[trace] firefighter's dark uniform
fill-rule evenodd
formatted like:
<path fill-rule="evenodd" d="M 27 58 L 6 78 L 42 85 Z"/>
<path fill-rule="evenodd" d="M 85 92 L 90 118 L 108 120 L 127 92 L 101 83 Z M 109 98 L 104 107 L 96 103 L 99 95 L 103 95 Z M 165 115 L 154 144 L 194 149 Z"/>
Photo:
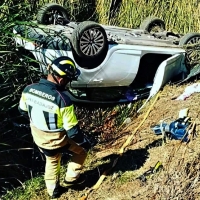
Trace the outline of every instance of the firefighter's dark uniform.
<path fill-rule="evenodd" d="M 75 180 L 79 177 L 81 169 L 87 155 L 86 150 L 79 145 L 84 142 L 84 137 L 79 128 L 77 119 L 74 111 L 74 107 L 70 99 L 64 91 L 60 90 L 60 87 L 56 84 L 45 79 L 41 79 L 38 83 L 33 84 L 26 87 L 23 92 L 20 100 L 19 109 L 21 113 L 28 113 L 30 120 L 30 125 L 33 138 L 35 143 L 46 156 L 45 177 L 45 181 L 47 188 L 48 193 L 51 195 L 59 183 L 60 166 L 61 152 L 65 148 L 71 151 L 72 155 L 71 162 L 69 162 L 68 167 L 65 178 L 67 181 L 71 181 Z"/>

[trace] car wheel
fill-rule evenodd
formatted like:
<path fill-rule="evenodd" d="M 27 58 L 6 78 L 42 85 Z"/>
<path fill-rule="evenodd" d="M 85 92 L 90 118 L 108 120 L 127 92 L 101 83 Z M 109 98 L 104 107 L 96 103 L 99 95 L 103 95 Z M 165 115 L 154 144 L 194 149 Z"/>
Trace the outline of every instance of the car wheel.
<path fill-rule="evenodd" d="M 200 53 L 199 55 L 200 47 L 200 33 L 189 33 L 180 38 L 179 45 L 185 47 L 186 51 L 186 63 L 191 66 L 192 66 L 200 62 Z"/>
<path fill-rule="evenodd" d="M 73 57 L 81 58 L 83 60 L 82 63 L 89 61 L 94 66 L 90 66 L 93 68 L 102 63 L 105 58 L 107 54 L 108 48 L 108 42 L 106 33 L 103 27 L 101 26 L 97 23 L 90 21 L 85 21 L 77 25 L 72 34 L 71 41 L 74 52 L 74 53 L 78 55 Z"/>
<path fill-rule="evenodd" d="M 39 24 L 43 24 L 47 25 L 52 24 L 56 24 L 65 25 L 69 23 L 69 16 L 67 10 L 63 7 L 58 4 L 54 3 L 49 3 L 47 4 L 46 4 L 42 7 L 41 8 L 38 12 L 37 17 L 37 21 Z"/>
<path fill-rule="evenodd" d="M 140 29 L 148 31 L 149 33 L 156 32 L 161 32 L 165 30 L 165 24 L 163 20 L 159 18 L 153 16 L 149 16 L 151 17 L 147 17 L 142 23 L 141 22 Z"/>

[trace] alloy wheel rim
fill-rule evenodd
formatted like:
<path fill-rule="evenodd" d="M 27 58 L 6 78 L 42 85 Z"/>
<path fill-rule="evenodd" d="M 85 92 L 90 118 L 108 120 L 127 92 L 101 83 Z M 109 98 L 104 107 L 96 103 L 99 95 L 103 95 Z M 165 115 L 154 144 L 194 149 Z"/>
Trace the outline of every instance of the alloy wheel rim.
<path fill-rule="evenodd" d="M 80 48 L 83 54 L 84 54 L 88 56 L 93 56 L 99 53 L 103 47 L 104 45 L 104 36 L 102 32 L 95 28 L 94 28 L 86 30 L 84 33 L 83 33 L 81 38 L 80 39 Z"/>
<path fill-rule="evenodd" d="M 200 50 L 200 46 L 199 48 L 200 42 L 200 36 L 198 36 L 191 38 L 187 43 L 186 45 L 188 45 L 192 47 L 193 48 L 188 48 L 187 51 L 187 58 L 189 62 L 194 62 L 199 60 L 200 58 L 199 52 Z M 194 46 L 194 47 L 191 46 L 195 45 Z"/>

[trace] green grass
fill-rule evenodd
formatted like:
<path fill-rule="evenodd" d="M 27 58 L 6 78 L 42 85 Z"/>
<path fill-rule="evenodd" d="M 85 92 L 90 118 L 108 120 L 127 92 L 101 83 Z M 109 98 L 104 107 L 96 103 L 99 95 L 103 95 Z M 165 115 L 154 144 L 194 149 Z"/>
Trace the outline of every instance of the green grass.
<path fill-rule="evenodd" d="M 36 200 L 39 194 L 40 196 L 40 191 L 41 191 L 45 190 L 45 186 L 43 177 L 40 176 L 33 179 L 27 181 L 20 187 L 12 191 L 8 191 L 6 195 L 1 199 L 4 200 L 26 200 L 24 199 L 28 200 L 32 198 L 36 198 Z M 49 198 L 46 195 L 47 199 Z"/>

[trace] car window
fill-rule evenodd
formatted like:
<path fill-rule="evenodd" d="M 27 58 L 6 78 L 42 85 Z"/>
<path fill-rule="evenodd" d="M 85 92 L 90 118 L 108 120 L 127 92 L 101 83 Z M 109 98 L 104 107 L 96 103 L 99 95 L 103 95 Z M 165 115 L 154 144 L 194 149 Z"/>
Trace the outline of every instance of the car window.
<path fill-rule="evenodd" d="M 27 38 L 30 42 L 31 41 L 39 47 L 41 47 L 45 49 L 62 50 L 67 51 L 71 50 L 70 42 L 68 38 L 65 36 L 60 36 L 59 34 L 55 36 L 55 34 L 53 35 L 49 33 L 49 32 L 42 29 L 37 28 L 33 27 L 21 26 L 18 25 L 14 27 L 14 28 L 18 34 L 19 34 L 26 40 Z"/>
<path fill-rule="evenodd" d="M 43 42 L 42 47 L 46 49 L 61 50 L 68 51 L 72 50 L 71 49 L 70 43 L 68 38 L 64 37 L 55 37 L 47 36 Z"/>

